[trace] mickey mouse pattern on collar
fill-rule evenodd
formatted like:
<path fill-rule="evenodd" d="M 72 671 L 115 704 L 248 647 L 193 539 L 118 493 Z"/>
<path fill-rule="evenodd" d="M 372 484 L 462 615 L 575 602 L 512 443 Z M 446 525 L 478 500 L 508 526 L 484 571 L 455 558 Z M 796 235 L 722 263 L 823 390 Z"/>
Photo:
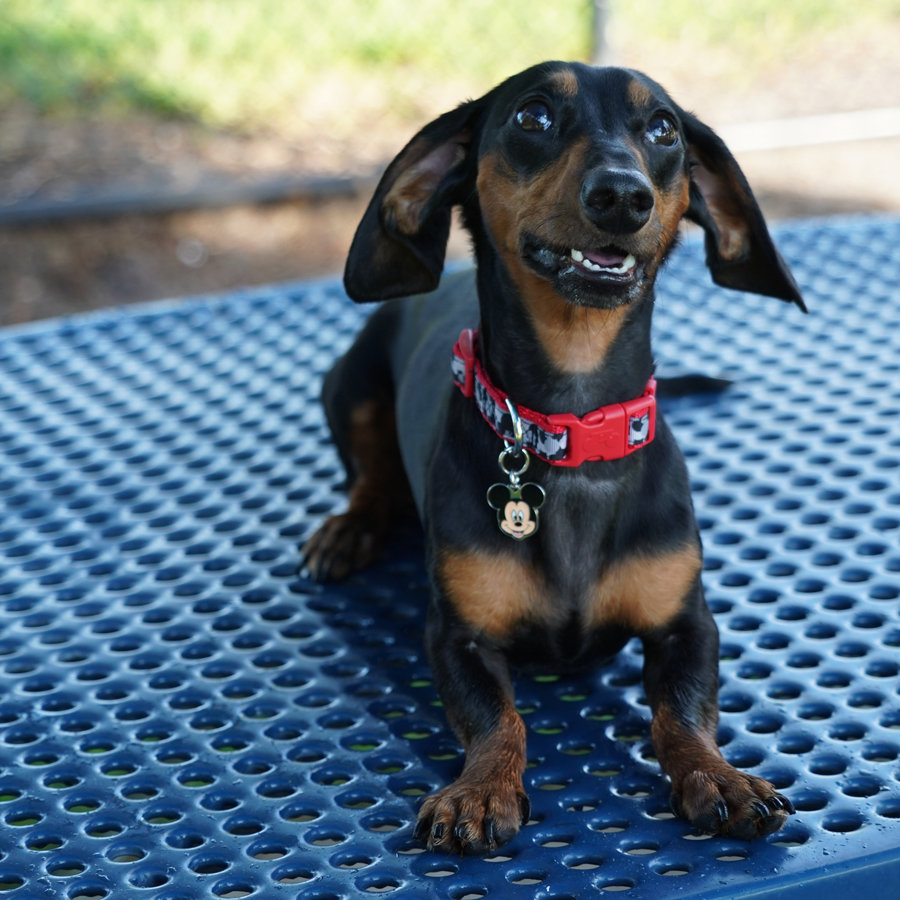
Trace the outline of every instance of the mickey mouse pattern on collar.
<path fill-rule="evenodd" d="M 523 446 L 548 462 L 565 459 L 568 443 L 568 433 L 564 430 L 559 433 L 553 433 L 543 429 L 536 423 L 520 416 L 523 434 Z M 499 436 L 510 443 L 515 441 L 512 418 L 508 410 L 496 403 L 481 380 L 476 379 L 474 387 L 476 404 L 484 417 Z"/>

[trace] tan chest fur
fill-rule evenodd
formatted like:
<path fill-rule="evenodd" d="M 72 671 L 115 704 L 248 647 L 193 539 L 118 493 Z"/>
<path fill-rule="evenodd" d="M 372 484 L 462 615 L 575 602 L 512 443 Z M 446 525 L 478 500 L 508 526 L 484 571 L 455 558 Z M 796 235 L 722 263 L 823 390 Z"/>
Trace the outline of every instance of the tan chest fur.
<path fill-rule="evenodd" d="M 580 614 L 587 629 L 596 629 L 608 624 L 624 626 L 638 634 L 665 624 L 680 610 L 700 570 L 701 558 L 698 548 L 691 546 L 651 557 L 632 556 L 608 566 L 583 597 L 561 597 L 559 587 L 548 583 L 543 573 L 536 567 L 510 554 L 498 554 L 479 551 L 447 551 L 441 554 L 438 567 L 440 585 L 459 616 L 476 631 L 492 639 L 501 641 L 519 626 L 542 626 L 552 629 L 568 621 L 574 611 Z"/>

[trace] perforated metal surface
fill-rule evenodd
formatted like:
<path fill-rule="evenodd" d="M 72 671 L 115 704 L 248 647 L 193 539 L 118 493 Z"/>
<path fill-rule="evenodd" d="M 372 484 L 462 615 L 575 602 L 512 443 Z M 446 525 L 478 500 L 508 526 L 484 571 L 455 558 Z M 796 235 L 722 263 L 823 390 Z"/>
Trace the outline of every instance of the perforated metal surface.
<path fill-rule="evenodd" d="M 609 889 L 633 897 L 889 897 L 900 870 L 900 619 L 900 286 L 900 221 L 854 220 L 785 227 L 777 238 L 806 293 L 810 317 L 780 302 L 713 289 L 693 243 L 681 251 L 662 278 L 655 343 L 662 362 L 736 379 L 724 396 L 671 403 L 667 412 L 688 457 L 706 552 L 705 587 L 722 635 L 721 744 L 730 761 L 772 780 L 799 809 L 783 832 L 751 845 L 701 837 L 667 812 L 667 786 L 652 758 L 636 643 L 593 678 L 518 680 L 518 703 L 529 729 L 528 787 L 535 817 L 515 841 L 487 860 L 446 858 L 420 852 L 410 837 L 418 798 L 455 777 L 461 751 L 444 724 L 420 645 L 427 586 L 416 534 L 399 541 L 384 564 L 342 586 L 320 588 L 295 575 L 296 543 L 344 498 L 333 489 L 341 477 L 316 401 L 320 376 L 363 319 L 334 284 L 299 285 L 0 332 L 0 895 L 15 898 L 175 898 L 253 896 L 305 900 L 370 896 L 587 898 Z"/>

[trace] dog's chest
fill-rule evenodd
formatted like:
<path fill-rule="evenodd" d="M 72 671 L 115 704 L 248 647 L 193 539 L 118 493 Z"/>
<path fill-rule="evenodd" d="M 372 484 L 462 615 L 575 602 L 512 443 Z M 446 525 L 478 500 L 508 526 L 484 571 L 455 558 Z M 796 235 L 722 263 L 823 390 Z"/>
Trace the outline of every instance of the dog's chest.
<path fill-rule="evenodd" d="M 456 551 L 443 553 L 438 575 L 446 598 L 469 628 L 491 640 L 506 646 L 539 638 L 546 648 L 561 656 L 580 653 L 602 639 L 604 632 L 640 634 L 666 623 L 680 610 L 699 567 L 699 554 L 693 547 L 654 556 L 634 555 L 600 564 L 595 557 L 593 574 L 584 564 L 568 558 L 569 567 L 557 564 L 549 569 L 514 552 Z"/>

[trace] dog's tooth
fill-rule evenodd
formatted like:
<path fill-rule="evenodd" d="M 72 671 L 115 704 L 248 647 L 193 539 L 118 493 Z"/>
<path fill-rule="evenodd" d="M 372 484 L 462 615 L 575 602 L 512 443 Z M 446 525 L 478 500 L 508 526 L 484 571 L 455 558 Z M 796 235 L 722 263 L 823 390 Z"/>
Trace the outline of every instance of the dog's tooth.
<path fill-rule="evenodd" d="M 623 261 L 620 267 L 609 267 L 605 270 L 614 274 L 624 274 L 630 271 L 636 265 L 636 260 L 633 255 L 629 254 Z"/>
<path fill-rule="evenodd" d="M 634 256 L 630 254 L 627 255 L 620 266 L 605 266 L 594 262 L 590 259 L 585 257 L 584 253 L 576 249 L 571 249 L 569 257 L 573 263 L 576 263 L 593 272 L 603 272 L 611 274 L 624 274 L 630 271 L 636 265 L 636 260 Z"/>

